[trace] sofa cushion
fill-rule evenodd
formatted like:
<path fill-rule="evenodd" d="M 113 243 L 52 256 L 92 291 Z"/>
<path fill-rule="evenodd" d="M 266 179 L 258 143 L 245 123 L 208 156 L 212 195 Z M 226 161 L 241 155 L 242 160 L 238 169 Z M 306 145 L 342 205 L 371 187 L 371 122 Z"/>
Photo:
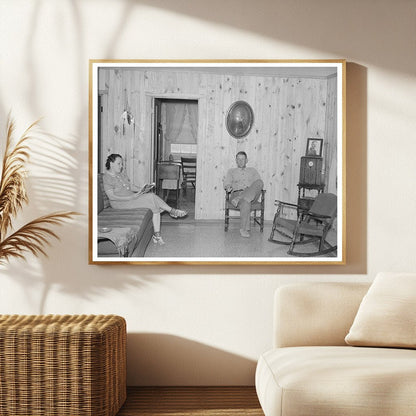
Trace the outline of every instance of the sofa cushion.
<path fill-rule="evenodd" d="M 97 196 L 98 194 L 99 198 L 102 198 L 102 205 L 104 209 L 110 207 L 110 201 L 105 191 L 104 192 L 103 178 L 103 174 L 98 174 L 98 183 Z M 101 211 L 99 207 L 98 210 L 99 213 Z"/>
<path fill-rule="evenodd" d="M 416 415 L 416 350 L 377 348 L 355 348 L 347 346 L 325 346 L 323 347 L 300 347 L 278 348 L 265 353 L 259 359 L 256 372 L 256 388 L 261 405 L 266 416 L 281 416 L 360 415 L 383 416 Z"/>
<path fill-rule="evenodd" d="M 98 228 L 108 227 L 115 228 L 131 227 L 135 229 L 135 236 L 130 242 L 127 251 L 129 257 L 140 257 L 144 256 L 145 251 L 153 233 L 152 219 L 153 215 L 151 210 L 146 208 L 118 210 L 110 207 L 101 211 L 97 218 Z M 114 244 L 111 241 L 106 240 L 98 242 L 98 257 L 118 257 L 119 254 Z"/>
<path fill-rule="evenodd" d="M 362 299 L 368 290 L 370 284 L 364 283 L 307 282 L 282 286 L 275 291 L 274 314 L 274 332 L 273 347 L 308 346 L 318 346 L 331 345 L 345 346 L 345 336 L 351 326 Z"/>
<path fill-rule="evenodd" d="M 407 348 L 416 348 L 416 274 L 380 273 L 376 277 L 362 301 L 350 330 L 345 339 L 347 344 L 357 346 L 398 347 Z"/>
<path fill-rule="evenodd" d="M 104 203 L 103 192 L 102 192 L 99 187 L 97 194 L 97 214 L 99 214 L 105 207 L 104 208 Z"/>

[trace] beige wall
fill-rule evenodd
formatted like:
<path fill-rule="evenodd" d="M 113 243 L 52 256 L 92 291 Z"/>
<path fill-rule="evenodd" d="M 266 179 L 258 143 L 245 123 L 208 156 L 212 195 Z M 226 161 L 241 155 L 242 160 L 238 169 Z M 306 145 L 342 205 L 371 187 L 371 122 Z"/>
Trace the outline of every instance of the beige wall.
<path fill-rule="evenodd" d="M 378 271 L 415 271 L 414 236 L 416 231 L 415 156 L 416 111 L 415 2 L 410 0 L 386 1 L 356 0 L 348 2 L 328 0 L 266 1 L 197 1 L 127 0 L 41 1 L 3 0 L 0 4 L 0 125 L 4 126 L 8 111 L 12 109 L 20 131 L 35 119 L 42 117 L 41 126 L 46 132 L 33 143 L 29 182 L 31 203 L 20 222 L 46 212 L 61 209 L 75 209 L 85 215 L 60 230 L 61 241 L 50 247 L 48 260 L 29 257 L 27 262 L 14 262 L 1 269 L 0 304 L 1 313 L 116 313 L 126 317 L 128 324 L 128 380 L 130 384 L 252 384 L 255 364 L 259 354 L 271 346 L 272 293 L 281 284 L 303 281 L 371 281 Z M 149 59 L 172 58 L 232 58 L 285 59 L 347 58 L 347 266 L 255 266 L 148 266 L 88 266 L 87 261 L 88 239 L 88 62 L 90 58 Z"/>

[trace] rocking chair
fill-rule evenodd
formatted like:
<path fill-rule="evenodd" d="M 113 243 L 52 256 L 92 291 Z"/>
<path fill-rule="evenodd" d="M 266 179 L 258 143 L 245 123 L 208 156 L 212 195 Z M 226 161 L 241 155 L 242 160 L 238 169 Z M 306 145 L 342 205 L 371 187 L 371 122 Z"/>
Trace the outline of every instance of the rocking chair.
<path fill-rule="evenodd" d="M 288 252 L 289 255 L 304 257 L 318 256 L 328 254 L 336 250 L 337 246 L 332 246 L 326 239 L 328 233 L 332 226 L 337 214 L 337 196 L 331 193 L 322 193 L 317 196 L 309 210 L 306 210 L 298 205 L 280 201 L 276 201 L 278 204 L 269 241 L 279 244 L 285 244 L 290 246 Z M 318 251 L 310 252 L 300 252 L 295 250 L 296 245 L 312 243 L 319 242 L 319 246 Z M 283 217 L 283 212 L 285 208 L 298 210 L 298 215 L 297 220 Z M 283 240 L 279 240 L 274 237 L 276 233 L 283 237 Z"/>

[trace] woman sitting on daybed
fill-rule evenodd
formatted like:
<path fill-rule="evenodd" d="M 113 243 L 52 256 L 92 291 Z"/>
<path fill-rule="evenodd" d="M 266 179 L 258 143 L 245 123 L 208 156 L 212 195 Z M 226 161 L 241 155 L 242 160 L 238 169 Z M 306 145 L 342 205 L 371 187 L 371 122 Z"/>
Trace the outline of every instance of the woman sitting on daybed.
<path fill-rule="evenodd" d="M 153 213 L 153 223 L 154 233 L 152 239 L 155 244 L 164 244 L 160 230 L 160 213 L 166 210 L 172 218 L 182 218 L 186 216 L 188 212 L 170 207 L 160 197 L 149 191 L 152 187 L 145 187 L 141 190 L 132 184 L 123 170 L 123 160 L 121 155 L 117 154 L 112 154 L 108 157 L 105 165 L 107 170 L 103 176 L 103 182 L 104 190 L 109 198 L 111 207 L 115 209 L 123 209 L 146 208 L 151 209 Z"/>

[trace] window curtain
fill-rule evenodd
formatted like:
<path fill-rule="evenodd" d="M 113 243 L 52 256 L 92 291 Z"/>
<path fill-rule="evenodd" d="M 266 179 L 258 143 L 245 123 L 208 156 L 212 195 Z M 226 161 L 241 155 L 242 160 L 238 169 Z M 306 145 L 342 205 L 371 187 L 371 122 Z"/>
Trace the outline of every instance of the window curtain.
<path fill-rule="evenodd" d="M 166 132 L 165 137 L 167 142 L 173 143 L 177 143 L 177 140 L 183 128 L 185 122 L 186 110 L 186 105 L 179 103 L 172 104 L 166 104 Z"/>
<path fill-rule="evenodd" d="M 198 122 L 198 107 L 197 103 L 176 103 L 166 103 L 165 124 L 165 134 L 164 159 L 167 160 L 171 152 L 171 144 L 197 144 Z"/>
<path fill-rule="evenodd" d="M 177 103 L 167 103 L 166 106 L 166 129 L 165 133 L 164 154 L 164 160 L 168 160 L 169 156 L 171 153 L 171 143 L 177 143 L 178 138 L 183 128 L 184 122 L 185 122 L 186 108 L 185 104 Z"/>
<path fill-rule="evenodd" d="M 191 129 L 191 133 L 194 140 L 193 143 L 195 144 L 197 143 L 198 125 L 198 104 L 196 103 L 189 103 L 191 104 L 186 104 L 188 112 L 190 125 Z"/>

